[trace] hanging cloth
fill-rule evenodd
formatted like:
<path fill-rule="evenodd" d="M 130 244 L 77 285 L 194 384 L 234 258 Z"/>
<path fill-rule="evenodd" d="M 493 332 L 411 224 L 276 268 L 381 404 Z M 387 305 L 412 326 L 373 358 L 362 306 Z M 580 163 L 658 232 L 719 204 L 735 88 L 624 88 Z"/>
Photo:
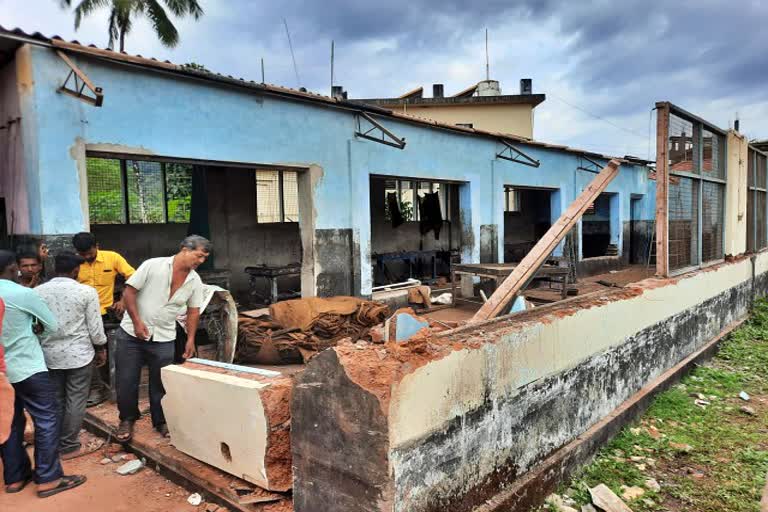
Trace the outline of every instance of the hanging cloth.
<path fill-rule="evenodd" d="M 442 214 L 440 206 L 439 192 L 427 193 L 419 197 L 420 231 L 423 236 L 430 231 L 434 231 L 435 240 L 439 240 L 439 237 L 443 222 Z"/>
<path fill-rule="evenodd" d="M 399 226 L 404 223 L 404 219 L 400 210 L 400 203 L 398 199 L 398 193 L 393 192 L 391 193 L 387 193 L 387 206 L 391 223 L 393 228 L 397 228 Z"/>

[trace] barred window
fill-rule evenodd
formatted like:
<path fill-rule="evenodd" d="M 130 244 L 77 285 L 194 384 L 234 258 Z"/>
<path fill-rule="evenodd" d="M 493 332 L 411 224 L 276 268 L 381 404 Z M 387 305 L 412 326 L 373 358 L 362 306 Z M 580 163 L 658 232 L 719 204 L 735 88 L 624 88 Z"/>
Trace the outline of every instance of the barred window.
<path fill-rule="evenodd" d="M 669 117 L 668 151 L 670 179 L 668 194 L 669 231 L 668 236 L 669 267 L 672 271 L 724 259 L 724 216 L 726 171 L 725 160 L 725 139 L 719 130 L 697 119 L 690 119 L 684 114 L 673 109 Z"/>
<path fill-rule="evenodd" d="M 766 194 L 768 190 L 767 185 L 767 166 L 768 159 L 765 154 L 750 148 L 748 154 L 748 183 L 747 206 L 747 248 L 749 252 L 756 252 L 767 247 L 768 227 L 766 221 L 767 213 Z"/>
<path fill-rule="evenodd" d="M 420 221 L 419 206 L 418 199 L 423 197 L 427 193 L 438 193 L 442 218 L 445 220 L 450 220 L 450 194 L 451 184 L 442 182 L 421 181 L 417 181 L 394 179 L 385 179 L 385 219 L 390 220 L 388 207 L 386 200 L 387 194 L 396 193 L 399 200 L 400 212 L 404 221 Z"/>
<path fill-rule="evenodd" d="M 192 166 L 188 164 L 114 158 L 88 157 L 86 161 L 90 223 L 95 224 L 124 224 L 188 223 L 190 214 L 191 200 Z"/>
<path fill-rule="evenodd" d="M 277 170 L 257 170 L 255 174 L 256 184 L 256 206 L 258 223 L 298 222 L 299 218 L 298 193 L 298 176 L 297 171 Z"/>

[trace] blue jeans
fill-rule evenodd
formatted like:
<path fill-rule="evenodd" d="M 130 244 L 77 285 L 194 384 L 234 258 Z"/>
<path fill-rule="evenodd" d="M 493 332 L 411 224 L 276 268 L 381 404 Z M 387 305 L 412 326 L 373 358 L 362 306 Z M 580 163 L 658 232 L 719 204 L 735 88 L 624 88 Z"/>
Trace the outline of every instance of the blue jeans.
<path fill-rule="evenodd" d="M 8 485 L 22 481 L 32 476 L 37 484 L 42 484 L 51 482 L 63 477 L 63 472 L 59 457 L 59 421 L 57 399 L 57 387 L 47 372 L 41 372 L 13 385 L 15 393 L 14 415 L 10 437 L 4 445 L 0 446 L 0 456 L 2 457 L 4 483 Z M 26 421 L 24 409 L 29 413 L 33 420 L 35 431 L 34 446 L 35 468 L 33 473 L 31 464 L 23 443 Z"/>
<path fill-rule="evenodd" d="M 150 409 L 153 427 L 158 428 L 166 423 L 161 403 L 165 390 L 162 383 L 160 369 L 173 363 L 175 346 L 174 341 L 162 342 L 144 341 L 130 335 L 121 328 L 116 333 L 117 342 L 115 358 L 116 370 L 117 402 L 120 421 L 135 421 L 139 419 L 140 413 L 138 408 L 139 386 L 142 367 L 146 364 L 149 370 L 149 387 Z"/>

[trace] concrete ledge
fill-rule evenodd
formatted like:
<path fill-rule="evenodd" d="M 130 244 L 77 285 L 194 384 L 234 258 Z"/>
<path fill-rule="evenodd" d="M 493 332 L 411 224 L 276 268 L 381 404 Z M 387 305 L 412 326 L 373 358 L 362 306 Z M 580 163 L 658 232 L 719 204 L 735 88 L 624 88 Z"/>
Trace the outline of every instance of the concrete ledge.
<path fill-rule="evenodd" d="M 710 358 L 716 353 L 722 340 L 732 331 L 741 325 L 748 317 L 743 317 L 727 326 L 721 333 L 701 348 L 648 384 L 609 415 L 568 444 L 556 451 L 533 469 L 517 479 L 515 483 L 492 498 L 483 505 L 476 508 L 474 512 L 505 512 L 526 511 L 543 503 L 547 495 L 554 491 L 559 483 L 571 475 L 591 458 L 599 448 L 611 439 L 627 424 L 639 417 L 649 406 L 655 395 L 667 389 L 676 383 L 697 364 Z"/>

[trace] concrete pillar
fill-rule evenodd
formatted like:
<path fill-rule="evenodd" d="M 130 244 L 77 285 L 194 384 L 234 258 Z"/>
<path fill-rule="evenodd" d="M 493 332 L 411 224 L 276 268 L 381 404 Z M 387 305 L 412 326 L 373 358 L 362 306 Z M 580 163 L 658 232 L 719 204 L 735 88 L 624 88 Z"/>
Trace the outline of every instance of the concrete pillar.
<path fill-rule="evenodd" d="M 315 263 L 315 245 L 316 241 L 315 224 L 316 214 L 314 206 L 314 192 L 322 174 L 322 169 L 318 166 L 311 166 L 306 171 L 298 172 L 299 215 L 299 224 L 302 248 L 301 292 L 303 297 L 312 297 L 317 295 L 317 267 Z"/>
<path fill-rule="evenodd" d="M 730 129 L 727 135 L 727 160 L 726 165 L 727 175 L 725 206 L 725 256 L 731 256 L 741 254 L 747 251 L 747 217 L 746 213 L 747 203 L 748 141 L 745 136 Z"/>

